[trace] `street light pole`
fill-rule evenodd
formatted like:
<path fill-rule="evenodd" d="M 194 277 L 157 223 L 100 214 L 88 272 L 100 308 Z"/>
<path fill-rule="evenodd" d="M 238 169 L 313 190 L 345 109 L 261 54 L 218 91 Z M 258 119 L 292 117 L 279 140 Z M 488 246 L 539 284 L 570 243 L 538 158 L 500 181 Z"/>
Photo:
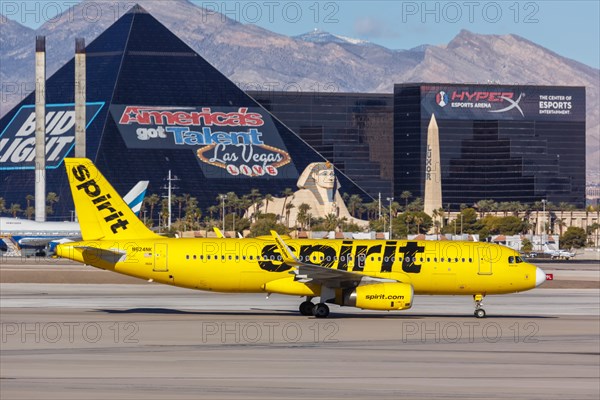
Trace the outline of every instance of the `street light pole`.
<path fill-rule="evenodd" d="M 389 220 L 390 218 L 389 225 L 389 240 L 393 239 L 392 238 L 392 203 L 394 199 L 393 197 L 388 197 L 387 199 L 389 202 Z"/>
<path fill-rule="evenodd" d="M 225 231 L 225 203 L 226 195 L 220 195 L 220 197 L 222 201 L 222 225 L 223 235 Z"/>
<path fill-rule="evenodd" d="M 543 211 L 543 219 L 544 221 L 542 225 L 542 248 L 545 244 L 546 222 L 546 199 L 542 199 Z"/>

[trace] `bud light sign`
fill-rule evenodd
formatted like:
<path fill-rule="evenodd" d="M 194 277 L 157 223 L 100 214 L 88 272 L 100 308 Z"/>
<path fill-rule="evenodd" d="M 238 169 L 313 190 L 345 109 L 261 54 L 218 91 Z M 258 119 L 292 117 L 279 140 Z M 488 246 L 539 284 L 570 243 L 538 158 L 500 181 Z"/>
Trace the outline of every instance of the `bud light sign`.
<path fill-rule="evenodd" d="M 292 160 L 269 114 L 258 107 L 188 107 L 112 105 L 110 111 L 128 148 L 149 149 L 172 149 L 193 150 L 204 172 L 226 171 L 225 177 L 245 176 L 250 177 L 275 177 L 279 175 L 282 167 L 291 167 Z M 285 177 L 290 177 L 288 172 Z"/>
<path fill-rule="evenodd" d="M 27 169 L 35 169 L 35 133 L 36 121 L 34 105 L 23 105 L 0 133 L 0 170 Z M 65 157 L 73 147 L 75 143 L 75 116 L 74 103 L 68 104 L 47 104 L 45 121 L 46 129 L 46 169 L 54 169 L 59 167 Z M 91 124 L 104 105 L 103 101 L 93 103 L 86 103 L 86 128 Z"/>

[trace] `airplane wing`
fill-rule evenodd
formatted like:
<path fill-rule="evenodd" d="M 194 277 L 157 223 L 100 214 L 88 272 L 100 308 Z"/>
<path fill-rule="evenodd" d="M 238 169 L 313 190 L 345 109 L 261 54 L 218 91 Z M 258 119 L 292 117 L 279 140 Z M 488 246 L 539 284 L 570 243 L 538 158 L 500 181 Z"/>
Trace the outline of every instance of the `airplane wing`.
<path fill-rule="evenodd" d="M 273 237 L 285 263 L 293 267 L 298 280 L 302 282 L 312 282 L 319 283 L 331 288 L 344 287 L 355 287 L 362 283 L 370 283 L 399 282 L 393 279 L 380 278 L 368 275 L 347 271 L 323 267 L 322 266 L 300 261 L 277 232 L 271 231 Z"/>

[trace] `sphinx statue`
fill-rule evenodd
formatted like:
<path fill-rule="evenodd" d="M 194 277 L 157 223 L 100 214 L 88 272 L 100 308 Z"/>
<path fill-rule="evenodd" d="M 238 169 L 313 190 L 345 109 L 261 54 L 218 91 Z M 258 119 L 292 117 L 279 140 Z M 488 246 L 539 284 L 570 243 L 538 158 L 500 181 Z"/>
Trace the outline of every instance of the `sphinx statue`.
<path fill-rule="evenodd" d="M 302 203 L 308 204 L 310 208 L 309 212 L 313 218 L 324 218 L 330 214 L 332 214 L 339 218 L 346 218 L 349 223 L 354 223 L 362 227 L 368 226 L 368 221 L 360 220 L 351 216 L 339 191 L 340 185 L 335 175 L 335 171 L 332 164 L 328 162 L 313 162 L 307 166 L 300 176 L 297 182 L 298 190 L 286 200 L 283 198 L 275 198 L 270 202 L 267 209 L 263 199 L 260 209 L 264 212 L 270 212 L 286 216 L 286 211 L 283 206 L 290 203 L 294 205 L 289 214 L 289 227 L 295 226 L 299 207 Z"/>

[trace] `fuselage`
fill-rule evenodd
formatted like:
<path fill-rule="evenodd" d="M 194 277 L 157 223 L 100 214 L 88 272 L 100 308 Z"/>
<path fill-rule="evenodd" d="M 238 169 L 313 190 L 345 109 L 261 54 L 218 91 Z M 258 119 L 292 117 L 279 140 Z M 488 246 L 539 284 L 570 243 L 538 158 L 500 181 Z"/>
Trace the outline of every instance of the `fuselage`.
<path fill-rule="evenodd" d="M 24 219 L 0 217 L 0 235 L 10 236 L 22 247 L 36 247 L 34 248 L 45 247 L 50 242 L 54 240 L 65 239 L 78 240 L 81 238 L 80 225 L 76 222 L 41 222 Z"/>
<path fill-rule="evenodd" d="M 300 261 L 325 267 L 367 274 L 373 277 L 388 278 L 412 284 L 415 294 L 438 294 L 461 295 L 510 293 L 532 289 L 536 286 L 536 267 L 523 261 L 515 250 L 498 245 L 479 242 L 380 240 L 323 240 L 287 239 L 286 242 Z M 203 290 L 229 292 L 266 292 L 269 282 L 285 279 L 293 280 L 292 268 L 284 263 L 277 247 L 271 237 L 252 239 L 154 239 L 125 242 L 105 241 L 67 243 L 57 246 L 57 255 L 90 265 L 139 278 L 177 286 Z M 305 291 L 290 286 L 285 288 L 285 294 L 307 295 Z M 90 246 L 112 251 L 112 253 L 89 250 Z"/>

